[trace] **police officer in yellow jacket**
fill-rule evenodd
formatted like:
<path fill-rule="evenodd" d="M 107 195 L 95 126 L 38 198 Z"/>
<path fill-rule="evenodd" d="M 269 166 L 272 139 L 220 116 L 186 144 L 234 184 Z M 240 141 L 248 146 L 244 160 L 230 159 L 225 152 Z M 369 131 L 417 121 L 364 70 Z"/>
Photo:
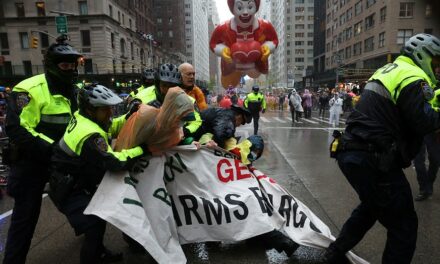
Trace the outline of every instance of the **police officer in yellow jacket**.
<path fill-rule="evenodd" d="M 80 254 L 80 264 L 120 261 L 122 257 L 122 253 L 113 253 L 104 247 L 103 240 L 106 224 L 105 220 L 93 215 L 84 215 L 83 212 L 89 203 L 104 175 L 107 170 L 112 171 L 131 170 L 147 150 L 146 146 L 139 146 L 117 152 L 113 151 L 110 145 L 109 137 L 116 137 L 125 120 L 125 116 L 112 120 L 112 106 L 119 104 L 123 101 L 114 93 L 104 86 L 93 84 L 79 90 L 78 97 L 79 111 L 75 112 L 62 138 L 54 148 L 52 159 L 52 171 L 50 181 L 51 190 L 49 194 L 61 212 L 66 215 L 69 222 L 74 229 L 76 235 L 84 234 L 84 239 Z"/>
<path fill-rule="evenodd" d="M 154 86 L 155 81 L 156 71 L 155 69 L 145 69 L 142 71 L 141 78 L 141 85 L 134 90 L 130 92 L 129 96 L 133 98 L 137 95 L 136 94 L 145 89 L 151 86 Z"/>
<path fill-rule="evenodd" d="M 162 104 L 164 100 L 166 94 L 169 88 L 181 85 L 181 76 L 176 65 L 166 63 L 160 66 L 157 73 L 157 77 L 155 85 L 141 91 L 135 95 L 135 97 L 131 103 L 130 109 L 137 106 L 135 105 L 141 103 L 150 105 L 159 108 Z M 194 137 L 198 132 L 202 122 L 198 108 L 194 97 L 188 96 L 194 104 L 194 114 L 196 120 L 192 121 L 187 121 L 183 128 L 185 138 L 189 139 Z"/>
<path fill-rule="evenodd" d="M 418 221 L 414 206 L 410 187 L 402 168 L 408 167 L 420 148 L 424 135 L 440 128 L 440 114 L 434 110 L 429 102 L 433 96 L 433 88 L 439 84 L 440 77 L 432 71 L 440 64 L 440 40 L 432 35 L 418 34 L 409 39 L 404 45 L 400 56 L 394 61 L 377 70 L 369 80 L 355 109 L 347 119 L 345 131 L 337 148 L 336 158 L 342 172 L 359 196 L 360 204 L 345 223 L 336 241 L 330 244 L 326 252 L 325 257 L 328 263 L 346 263 L 345 254 L 357 244 L 374 224 L 378 220 L 387 230 L 387 240 L 381 263 L 411 263 L 416 244 Z"/>
<path fill-rule="evenodd" d="M 255 84 L 252 88 L 253 92 L 248 94 L 244 102 L 244 107 L 248 109 L 252 114 L 252 116 L 254 127 L 254 135 L 257 135 L 259 126 L 259 121 L 260 111 L 265 114 L 266 108 L 266 102 L 265 98 L 263 94 L 259 92 L 259 86 Z"/>
<path fill-rule="evenodd" d="M 78 59 L 82 56 L 64 41 L 66 39 L 59 38 L 57 43 L 53 44 L 48 48 L 44 58 L 45 74 L 37 75 L 24 80 L 15 86 L 9 98 L 6 126 L 6 132 L 10 140 L 10 146 L 4 157 L 4 161 L 9 162 L 11 167 L 11 172 L 8 181 L 7 191 L 15 200 L 6 246 L 3 264 L 11 263 L 16 264 L 25 263 L 26 258 L 34 231 L 39 217 L 43 190 L 49 176 L 48 172 L 53 143 L 61 138 L 73 112 L 78 108 L 74 95 L 74 87 L 73 82 L 77 75 Z"/>

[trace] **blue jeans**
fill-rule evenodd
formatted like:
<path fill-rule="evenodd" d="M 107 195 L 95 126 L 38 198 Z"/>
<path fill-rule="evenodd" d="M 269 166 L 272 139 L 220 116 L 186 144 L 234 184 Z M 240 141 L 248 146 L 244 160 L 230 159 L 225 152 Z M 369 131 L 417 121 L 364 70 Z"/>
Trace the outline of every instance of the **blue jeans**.
<path fill-rule="evenodd" d="M 347 151 L 338 153 L 337 159 L 339 167 L 350 184 L 359 196 L 360 204 L 353 211 L 351 215 L 344 225 L 337 239 L 331 246 L 336 248 L 341 252 L 346 252 L 350 250 L 361 241 L 363 237 L 374 224 L 378 220 L 387 230 L 387 240 L 385 249 L 383 253 L 382 263 L 410 263 L 412 259 L 415 249 L 417 237 L 418 220 L 414 207 L 410 186 L 401 168 L 394 166 L 385 172 L 378 169 L 378 164 L 379 157 L 374 153 L 359 151 Z"/>

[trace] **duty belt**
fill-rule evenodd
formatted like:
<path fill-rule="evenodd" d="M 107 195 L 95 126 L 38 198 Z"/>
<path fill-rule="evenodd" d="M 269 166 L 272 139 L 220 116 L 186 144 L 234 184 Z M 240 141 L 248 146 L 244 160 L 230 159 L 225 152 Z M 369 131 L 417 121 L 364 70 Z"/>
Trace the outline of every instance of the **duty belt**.
<path fill-rule="evenodd" d="M 351 141 L 342 141 L 342 144 L 339 145 L 339 150 L 342 151 L 351 151 L 353 150 L 371 152 L 381 152 L 376 146 L 370 143 L 363 143 Z"/>

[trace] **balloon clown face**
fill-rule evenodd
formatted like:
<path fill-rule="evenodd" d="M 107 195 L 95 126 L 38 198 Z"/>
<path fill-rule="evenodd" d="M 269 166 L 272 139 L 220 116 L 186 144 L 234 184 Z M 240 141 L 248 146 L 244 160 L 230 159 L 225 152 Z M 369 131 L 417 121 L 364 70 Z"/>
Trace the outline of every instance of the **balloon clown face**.
<path fill-rule="evenodd" d="M 238 25 L 243 26 L 247 26 L 252 24 L 255 13 L 259 10 L 260 0 L 228 0 L 228 4 L 231 12 L 233 13 L 235 18 Z"/>

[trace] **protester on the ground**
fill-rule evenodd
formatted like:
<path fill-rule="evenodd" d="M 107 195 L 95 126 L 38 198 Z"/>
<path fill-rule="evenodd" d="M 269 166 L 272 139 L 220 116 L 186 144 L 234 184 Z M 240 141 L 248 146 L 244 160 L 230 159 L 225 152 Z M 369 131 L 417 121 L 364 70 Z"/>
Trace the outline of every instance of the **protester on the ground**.
<path fill-rule="evenodd" d="M 440 67 L 440 39 L 428 34 L 417 34 L 409 39 L 404 45 L 400 55 L 394 61 L 377 70 L 366 85 L 356 108 L 347 119 L 345 132 L 339 140 L 336 156 L 339 167 L 360 198 L 360 204 L 353 212 L 344 225 L 337 239 L 326 250 L 325 258 L 328 263 L 345 263 L 345 254 L 359 243 L 371 227 L 378 221 L 387 229 L 387 240 L 382 259 L 382 263 L 411 263 L 416 246 L 418 221 L 414 206 L 410 186 L 403 171 L 419 151 L 424 136 L 440 128 L 440 116 L 429 103 L 434 93 L 432 88 L 439 84 L 440 76 L 435 73 L 435 68 Z"/>
<path fill-rule="evenodd" d="M 244 101 L 244 107 L 250 111 L 252 115 L 252 118 L 254 126 L 254 135 L 258 135 L 259 122 L 260 112 L 264 114 L 266 110 L 266 101 L 264 95 L 258 90 L 260 89 L 258 85 L 254 85 L 252 88 L 252 92 L 247 95 Z"/>
<path fill-rule="evenodd" d="M 289 107 L 290 107 L 292 122 L 292 126 L 295 122 L 299 122 L 302 114 L 304 111 L 301 103 L 302 101 L 301 97 L 298 94 L 296 90 L 297 89 L 292 89 L 291 93 L 289 97 Z"/>
<path fill-rule="evenodd" d="M 83 213 L 93 196 L 106 171 L 132 170 L 141 156 L 148 153 L 147 146 L 143 145 L 119 151 L 113 151 L 109 141 L 109 133 L 112 137 L 116 137 L 125 120 L 124 116 L 116 121 L 111 119 L 113 115 L 112 107 L 122 102 L 118 96 L 106 87 L 97 84 L 87 86 L 80 90 L 78 94 L 79 111 L 75 113 L 61 140 L 55 145 L 52 157 L 52 171 L 50 181 L 51 190 L 49 194 L 59 210 L 66 216 L 76 235 L 84 234 L 84 239 L 80 254 L 80 264 L 122 261 L 122 253 L 114 253 L 107 249 L 103 244 L 106 222 L 95 215 L 87 215 Z"/>
<path fill-rule="evenodd" d="M 334 127 L 338 127 L 339 126 L 339 122 L 340 116 L 342 113 L 343 99 L 339 97 L 339 93 L 335 93 L 331 99 L 329 101 L 330 108 L 329 113 L 330 113 L 329 120 L 330 124 Z"/>
<path fill-rule="evenodd" d="M 205 96 L 203 92 L 199 87 L 195 85 L 195 71 L 194 66 L 188 63 L 181 63 L 183 64 L 179 65 L 178 69 L 181 75 L 182 80 L 182 84 L 181 86 L 187 94 L 195 99 L 198 107 L 199 111 L 202 111 L 208 108 L 206 101 Z"/>

